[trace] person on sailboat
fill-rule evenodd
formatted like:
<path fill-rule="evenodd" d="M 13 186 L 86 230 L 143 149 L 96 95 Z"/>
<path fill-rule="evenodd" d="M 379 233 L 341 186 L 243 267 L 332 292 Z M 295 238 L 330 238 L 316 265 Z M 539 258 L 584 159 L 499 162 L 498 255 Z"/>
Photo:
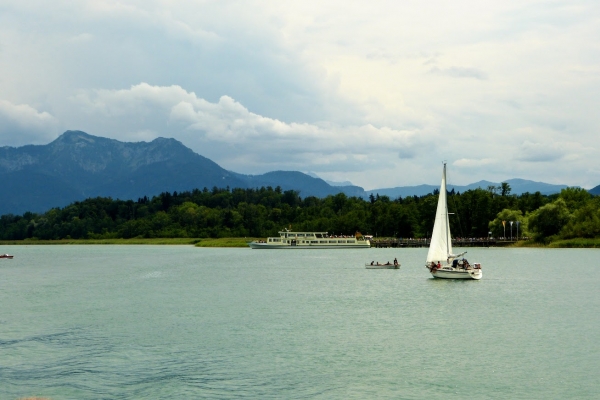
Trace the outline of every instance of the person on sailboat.
<path fill-rule="evenodd" d="M 440 269 L 441 268 L 441 264 L 439 260 L 437 264 L 437 269 Z"/>

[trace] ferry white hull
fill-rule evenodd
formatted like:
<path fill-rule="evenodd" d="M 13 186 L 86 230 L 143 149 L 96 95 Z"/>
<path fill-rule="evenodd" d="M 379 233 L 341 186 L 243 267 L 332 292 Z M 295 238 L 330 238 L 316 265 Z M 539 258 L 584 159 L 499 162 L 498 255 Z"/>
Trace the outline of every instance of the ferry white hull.
<path fill-rule="evenodd" d="M 284 250 L 297 249 L 347 249 L 370 248 L 370 240 L 362 240 L 362 236 L 333 236 L 328 234 L 328 232 L 296 232 L 286 229 L 279 232 L 280 237 L 270 237 L 265 241 L 260 240 L 248 243 L 249 247 L 253 249 L 280 249 Z"/>
<path fill-rule="evenodd" d="M 266 243 L 250 242 L 249 247 L 253 249 L 277 249 L 286 250 L 309 249 L 345 249 L 370 248 L 370 243 L 367 241 L 366 243 L 354 244 L 298 244 L 294 245 L 286 244 L 274 244 Z"/>

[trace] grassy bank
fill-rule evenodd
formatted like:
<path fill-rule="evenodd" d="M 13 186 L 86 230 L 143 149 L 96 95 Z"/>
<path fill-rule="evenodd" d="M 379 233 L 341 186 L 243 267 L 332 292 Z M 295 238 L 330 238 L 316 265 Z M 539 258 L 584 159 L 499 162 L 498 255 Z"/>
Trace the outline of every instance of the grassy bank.
<path fill-rule="evenodd" d="M 534 247 L 537 248 L 541 248 L 548 247 L 542 243 L 537 242 L 530 240 L 526 241 L 522 240 L 505 247 L 511 248 L 509 247 L 526 247 L 530 248 Z"/>
<path fill-rule="evenodd" d="M 552 241 L 546 244 L 530 240 L 528 241 L 520 241 L 510 246 L 511 247 L 524 247 L 547 248 L 600 248 L 600 238 L 577 238 L 573 239 L 563 240 L 558 240 Z"/>
<path fill-rule="evenodd" d="M 248 242 L 257 239 L 253 238 L 221 238 L 215 239 L 207 238 L 205 239 L 199 239 L 195 246 L 200 247 L 248 247 Z"/>
<path fill-rule="evenodd" d="M 132 239 L 71 239 L 49 240 L 20 240 L 0 241 L 0 245 L 194 245 L 198 247 L 248 247 L 247 242 L 254 240 L 253 238 L 220 238 L 216 239 L 210 238 L 153 238 L 149 239 L 143 238 L 136 238 Z"/>
<path fill-rule="evenodd" d="M 574 238 L 576 239 L 560 240 L 554 241 L 549 244 L 548 247 L 555 248 L 600 248 L 600 238 Z"/>
<path fill-rule="evenodd" d="M 71 239 L 49 240 L 29 240 L 31 239 L 22 240 L 0 241 L 0 245 L 88 245 L 92 244 L 97 245 L 193 245 L 202 239 L 195 238 L 152 238 L 148 239 L 144 238 L 135 238 L 133 239 Z"/>

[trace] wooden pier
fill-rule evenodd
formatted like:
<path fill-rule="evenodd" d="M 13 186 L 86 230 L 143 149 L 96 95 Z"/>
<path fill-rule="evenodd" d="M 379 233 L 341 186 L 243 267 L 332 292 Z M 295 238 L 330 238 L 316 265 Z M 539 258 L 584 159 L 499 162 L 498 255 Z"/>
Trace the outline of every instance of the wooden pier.
<path fill-rule="evenodd" d="M 371 240 L 371 247 L 380 248 L 412 248 L 429 247 L 430 239 L 374 239 Z M 453 239 L 452 242 L 453 247 L 502 247 L 511 245 L 517 242 L 515 240 L 504 240 L 471 238 L 473 239 Z"/>

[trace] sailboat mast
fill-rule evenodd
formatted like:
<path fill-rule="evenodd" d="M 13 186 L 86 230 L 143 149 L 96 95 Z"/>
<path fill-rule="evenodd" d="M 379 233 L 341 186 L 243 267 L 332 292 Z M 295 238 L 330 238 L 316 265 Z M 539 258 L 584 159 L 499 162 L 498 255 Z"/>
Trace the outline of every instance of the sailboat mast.
<path fill-rule="evenodd" d="M 449 216 L 447 200 L 446 177 L 446 164 L 444 161 L 443 166 L 443 185 L 442 191 L 444 191 L 440 193 L 441 196 L 443 192 L 445 211 L 445 225 L 446 247 L 446 251 L 449 256 L 450 253 L 449 248 L 450 250 L 449 241 L 450 240 L 449 235 L 450 230 L 449 227 Z"/>
<path fill-rule="evenodd" d="M 443 171 L 436 210 L 435 219 L 427 259 L 428 263 L 446 262 L 452 253 L 451 233 L 450 232 L 447 198 L 446 173 L 446 164 L 444 161 L 443 166 Z"/>

